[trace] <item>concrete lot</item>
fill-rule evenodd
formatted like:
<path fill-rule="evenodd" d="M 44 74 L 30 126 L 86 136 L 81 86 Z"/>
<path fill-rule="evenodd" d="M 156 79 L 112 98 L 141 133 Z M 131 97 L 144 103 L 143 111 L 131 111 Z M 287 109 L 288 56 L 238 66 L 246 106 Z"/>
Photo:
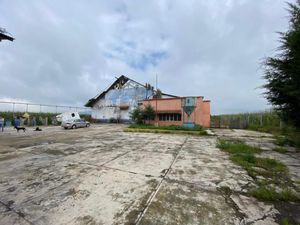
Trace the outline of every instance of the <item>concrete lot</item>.
<path fill-rule="evenodd" d="M 59 127 L 45 127 L 42 132 L 33 132 L 29 127 L 26 133 L 7 130 L 0 134 L 0 224 L 74 224 L 78 225 L 119 224 L 252 224 L 276 224 L 278 212 L 272 204 L 266 204 L 248 197 L 244 194 L 254 183 L 247 173 L 228 159 L 228 155 L 215 147 L 218 136 L 230 137 L 243 139 L 251 144 L 258 145 L 266 150 L 266 155 L 284 161 L 288 166 L 294 180 L 299 181 L 300 177 L 299 156 L 295 157 L 294 153 L 283 157 L 278 153 L 271 151 L 272 145 L 271 135 L 249 131 L 221 130 L 214 131 L 217 136 L 197 137 L 193 136 L 141 133 L 127 133 L 123 132 L 124 125 L 94 125 L 89 128 L 73 130 L 64 130 Z"/>

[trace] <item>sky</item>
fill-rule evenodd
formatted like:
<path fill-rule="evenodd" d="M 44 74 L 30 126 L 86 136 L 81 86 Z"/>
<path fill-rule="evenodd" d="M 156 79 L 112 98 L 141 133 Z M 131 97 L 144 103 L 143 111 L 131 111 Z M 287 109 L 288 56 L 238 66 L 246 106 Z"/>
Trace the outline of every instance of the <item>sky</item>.
<path fill-rule="evenodd" d="M 0 0 L 0 27 L 5 28 L 15 38 L 14 42 L 4 41 L 0 42 L 0 101 L 9 100 L 48 104 L 83 106 L 88 100 L 106 89 L 119 75 L 125 75 L 141 83 L 155 84 L 156 74 L 158 78 L 158 86 L 163 92 L 180 96 L 202 96 L 211 101 L 211 114 L 219 114 L 263 111 L 271 107 L 263 97 L 264 90 L 260 87 L 264 84 L 262 63 L 264 58 L 276 54 L 279 36 L 277 32 L 288 30 L 288 16 L 286 0 L 164 0 L 148 1 L 130 0 L 126 1 L 116 0 L 105 1 L 95 0 L 86 1 L 82 0 Z"/>

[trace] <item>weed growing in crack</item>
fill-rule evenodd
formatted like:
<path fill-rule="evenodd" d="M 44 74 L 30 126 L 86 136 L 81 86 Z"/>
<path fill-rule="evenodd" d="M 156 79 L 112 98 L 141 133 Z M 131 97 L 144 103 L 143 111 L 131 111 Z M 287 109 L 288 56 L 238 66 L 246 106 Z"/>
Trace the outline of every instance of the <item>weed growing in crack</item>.
<path fill-rule="evenodd" d="M 261 153 L 263 151 L 261 149 L 256 147 L 250 146 L 240 141 L 233 140 L 231 141 L 220 139 L 217 144 L 217 147 L 226 152 L 230 153 L 230 159 L 235 163 L 239 165 L 245 169 L 248 173 L 257 183 L 258 187 L 248 193 L 254 197 L 260 200 L 265 201 L 289 201 L 296 202 L 300 201 L 300 197 L 293 190 L 294 185 L 289 176 L 289 172 L 287 167 L 282 163 L 274 159 L 257 157 L 256 155 Z"/>
<path fill-rule="evenodd" d="M 286 153 L 287 151 L 288 150 L 284 147 L 277 147 L 273 149 L 273 150 L 282 154 Z"/>

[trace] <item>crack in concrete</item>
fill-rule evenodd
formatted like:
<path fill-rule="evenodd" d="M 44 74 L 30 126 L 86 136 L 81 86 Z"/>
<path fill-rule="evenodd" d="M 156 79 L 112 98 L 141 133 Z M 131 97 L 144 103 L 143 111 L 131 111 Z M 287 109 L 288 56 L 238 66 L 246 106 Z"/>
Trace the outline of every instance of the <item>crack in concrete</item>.
<path fill-rule="evenodd" d="M 151 177 L 162 178 L 159 176 L 155 176 L 153 175 L 140 173 L 131 171 L 124 170 L 112 167 L 104 166 L 104 165 L 100 167 L 103 167 L 109 169 L 115 170 L 128 173 L 132 174 L 145 176 L 147 177 Z"/>
<path fill-rule="evenodd" d="M 34 223 L 25 218 L 26 215 L 22 212 L 21 211 L 17 211 L 12 208 L 7 204 L 0 200 L 0 204 L 1 204 L 7 208 L 7 210 L 16 214 L 17 214 L 17 216 L 21 218 L 29 224 L 32 225 L 34 225 Z"/>
<path fill-rule="evenodd" d="M 162 178 L 161 180 L 158 184 L 155 189 L 151 194 L 147 201 L 145 206 L 139 215 L 138 215 L 136 220 L 135 221 L 135 225 L 138 225 L 141 221 L 143 217 L 147 211 L 149 207 L 159 190 L 162 184 L 162 183 L 165 179 L 171 168 L 175 162 L 178 157 L 180 152 L 183 148 L 184 144 L 187 142 L 188 138 L 187 136 L 181 145 L 174 158 L 167 170 L 165 172 L 163 176 L 162 174 Z"/>
<path fill-rule="evenodd" d="M 268 215 L 271 211 L 272 213 L 272 208 L 267 212 L 262 216 L 262 217 L 255 220 L 250 221 L 244 225 L 250 225 L 256 222 L 265 220 L 265 219 L 269 217 Z"/>
<path fill-rule="evenodd" d="M 240 209 L 237 204 L 233 201 L 231 197 L 232 193 L 236 193 L 237 192 L 233 192 L 229 187 L 228 189 L 222 188 L 217 188 L 217 191 L 222 195 L 225 200 L 226 203 L 234 210 L 235 214 L 240 220 L 241 221 L 240 224 L 243 224 L 244 219 L 246 216 L 246 214 L 241 212 L 240 213 Z"/>

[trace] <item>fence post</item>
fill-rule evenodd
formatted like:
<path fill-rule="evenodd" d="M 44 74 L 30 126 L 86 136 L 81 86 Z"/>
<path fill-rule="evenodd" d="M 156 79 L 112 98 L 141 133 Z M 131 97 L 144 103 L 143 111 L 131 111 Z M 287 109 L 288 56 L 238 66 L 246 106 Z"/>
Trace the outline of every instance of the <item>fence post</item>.
<path fill-rule="evenodd" d="M 247 118 L 247 122 L 246 126 L 249 127 L 250 121 L 250 115 L 248 113 Z"/>
<path fill-rule="evenodd" d="M 280 119 L 280 129 L 282 129 L 284 125 L 283 121 Z"/>

